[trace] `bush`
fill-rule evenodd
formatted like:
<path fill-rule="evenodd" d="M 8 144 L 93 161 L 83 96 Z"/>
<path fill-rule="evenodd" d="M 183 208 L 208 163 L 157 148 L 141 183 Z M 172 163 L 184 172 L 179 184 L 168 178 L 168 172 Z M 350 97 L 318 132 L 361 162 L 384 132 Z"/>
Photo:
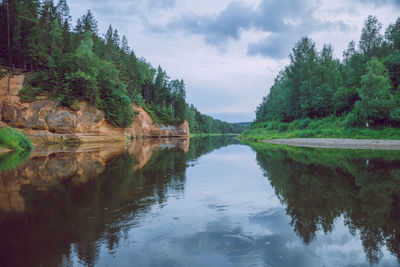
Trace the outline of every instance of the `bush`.
<path fill-rule="evenodd" d="M 104 112 L 106 120 L 107 120 L 117 127 L 126 128 L 132 125 L 133 120 L 134 112 L 131 106 L 129 97 L 120 90 L 112 90 L 110 94 L 105 97 L 102 101 L 101 108 Z"/>
<path fill-rule="evenodd" d="M 18 151 L 16 152 L 21 152 L 26 150 L 30 150 L 34 147 L 33 146 L 29 138 L 22 133 L 10 127 L 7 127 L 0 130 L 0 146 L 12 149 Z"/>
<path fill-rule="evenodd" d="M 288 125 L 286 123 L 282 123 L 280 124 L 279 124 L 277 128 L 279 132 L 283 132 L 287 130 L 288 129 Z"/>
<path fill-rule="evenodd" d="M 28 85 L 28 86 L 23 87 L 20 91 L 19 94 L 21 102 L 31 102 L 36 100 L 36 96 L 40 94 L 42 90 L 41 88 Z"/>
<path fill-rule="evenodd" d="M 307 118 L 300 120 L 299 124 L 298 128 L 299 126 L 299 129 L 305 129 L 309 124 L 312 120 L 310 118 Z"/>
<path fill-rule="evenodd" d="M 80 105 L 78 101 L 74 101 L 70 107 L 69 107 L 71 110 L 78 111 L 80 110 Z"/>

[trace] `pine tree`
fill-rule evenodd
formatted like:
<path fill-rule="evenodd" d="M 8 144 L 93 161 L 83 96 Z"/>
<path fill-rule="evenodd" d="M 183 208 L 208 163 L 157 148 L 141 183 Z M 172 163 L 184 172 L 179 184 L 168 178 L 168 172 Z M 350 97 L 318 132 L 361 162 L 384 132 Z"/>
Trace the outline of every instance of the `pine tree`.
<path fill-rule="evenodd" d="M 57 15 L 58 15 L 61 22 L 64 23 L 67 21 L 69 23 L 70 23 L 72 19 L 70 15 L 70 10 L 66 0 L 59 0 L 59 1 L 56 7 L 57 11 Z"/>
<path fill-rule="evenodd" d="M 124 35 L 122 39 L 121 45 L 121 49 L 124 54 L 127 55 L 130 53 L 130 49 L 128 45 L 128 42 L 125 35 Z"/>
<path fill-rule="evenodd" d="M 61 27 L 60 26 L 58 18 L 54 19 L 50 33 L 50 38 L 51 46 L 50 55 L 53 59 L 60 56 L 61 54 L 61 50 L 63 38 L 63 31 Z"/>
<path fill-rule="evenodd" d="M 120 43 L 120 38 L 118 32 L 117 28 L 116 30 L 115 28 L 113 35 L 112 40 L 113 38 L 113 42 L 117 49 L 118 47 L 119 49 Z"/>
<path fill-rule="evenodd" d="M 113 29 L 111 25 L 112 24 L 110 24 L 108 29 L 105 35 L 105 41 L 106 45 L 111 46 L 113 45 Z"/>
<path fill-rule="evenodd" d="M 82 34 L 86 32 L 92 32 L 92 34 L 97 35 L 98 31 L 98 28 L 97 21 L 94 17 L 92 13 L 89 9 L 85 15 L 84 15 L 80 18 L 78 18 L 77 23 L 75 28 L 75 32 Z"/>

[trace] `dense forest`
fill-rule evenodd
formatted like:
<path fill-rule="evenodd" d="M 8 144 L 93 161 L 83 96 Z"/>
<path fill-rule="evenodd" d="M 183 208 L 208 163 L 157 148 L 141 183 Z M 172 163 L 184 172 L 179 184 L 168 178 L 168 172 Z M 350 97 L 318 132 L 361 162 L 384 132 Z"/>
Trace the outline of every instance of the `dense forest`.
<path fill-rule="evenodd" d="M 255 127 L 268 127 L 267 123 L 272 121 L 286 123 L 296 122 L 297 128 L 306 128 L 308 123 L 330 117 L 331 121 L 340 120 L 344 127 L 351 128 L 358 128 L 381 129 L 385 127 L 400 127 L 400 17 L 382 33 L 382 24 L 373 16 L 368 16 L 364 23 L 358 47 L 354 41 L 349 43 L 348 48 L 343 54 L 343 60 L 335 59 L 332 45 L 324 45 L 321 51 L 317 50 L 314 41 L 307 37 L 303 37 L 294 47 L 290 56 L 290 64 L 283 69 L 276 78 L 268 94 L 257 108 L 256 113 Z M 282 131 L 286 130 L 287 126 L 280 125 Z"/>
<path fill-rule="evenodd" d="M 50 0 L 9 0 L 0 2 L 0 65 L 9 70 L 21 69 L 29 72 L 20 96 L 22 101 L 32 101 L 41 94 L 72 109 L 79 109 L 78 101 L 85 100 L 102 110 L 109 121 L 117 127 L 129 127 L 133 120 L 134 114 L 131 104 L 142 106 L 157 123 L 175 125 L 187 120 L 192 133 L 228 133 L 242 131 L 240 127 L 221 121 L 200 113 L 196 108 L 187 104 L 185 100 L 186 94 L 185 82 L 181 79 L 171 79 L 161 67 L 155 68 L 143 58 L 138 58 L 129 46 L 126 36 L 120 37 L 119 31 L 110 25 L 106 33 L 102 36 L 99 32 L 96 19 L 90 10 L 76 21 L 73 27 L 67 0 L 59 0 L 57 4 Z"/>

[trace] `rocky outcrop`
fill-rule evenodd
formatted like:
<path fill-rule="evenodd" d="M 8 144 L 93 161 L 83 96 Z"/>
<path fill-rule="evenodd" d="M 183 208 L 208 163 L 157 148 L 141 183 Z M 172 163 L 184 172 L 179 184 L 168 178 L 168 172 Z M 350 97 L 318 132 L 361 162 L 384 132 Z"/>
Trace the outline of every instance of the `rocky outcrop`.
<path fill-rule="evenodd" d="M 9 126 L 18 128 L 30 136 L 34 143 L 56 143 L 69 141 L 90 142 L 108 142 L 121 141 L 143 137 L 176 137 L 189 136 L 189 127 L 186 121 L 182 124 L 178 126 L 161 126 L 154 123 L 149 115 L 140 107 L 136 106 L 132 106 L 136 113 L 134 120 L 131 128 L 123 129 L 115 127 L 105 119 L 103 112 L 85 102 L 80 102 L 78 111 L 59 106 L 56 102 L 44 100 L 39 100 L 29 103 L 21 103 L 18 95 L 23 85 L 25 74 L 11 75 L 10 82 L 10 87 L 8 90 L 8 75 L 0 80 L 0 127 Z"/>

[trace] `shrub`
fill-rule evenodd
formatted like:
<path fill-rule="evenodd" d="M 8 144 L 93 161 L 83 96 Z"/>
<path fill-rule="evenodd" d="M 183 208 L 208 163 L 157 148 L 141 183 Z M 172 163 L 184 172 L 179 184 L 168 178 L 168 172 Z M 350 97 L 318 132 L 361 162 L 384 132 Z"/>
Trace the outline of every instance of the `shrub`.
<path fill-rule="evenodd" d="M 288 129 L 288 125 L 286 123 L 282 123 L 280 124 L 279 124 L 277 128 L 279 132 L 283 132 L 287 130 Z"/>
<path fill-rule="evenodd" d="M 78 101 L 74 101 L 70 107 L 71 110 L 78 111 L 80 110 L 80 105 Z"/>
<path fill-rule="evenodd" d="M 19 93 L 20 99 L 23 102 L 31 102 L 35 100 L 37 95 L 38 95 L 41 93 L 42 89 L 38 87 L 34 87 L 29 85 L 22 88 Z"/>
<path fill-rule="evenodd" d="M 21 152 L 25 150 L 30 150 L 34 147 L 33 146 L 29 138 L 22 133 L 10 127 L 7 127 L 0 130 L 0 146 L 12 149 L 18 151 L 16 152 Z"/>
<path fill-rule="evenodd" d="M 310 118 L 306 118 L 301 120 L 300 120 L 299 124 L 299 128 L 301 129 L 305 129 L 309 124 L 312 120 Z"/>

